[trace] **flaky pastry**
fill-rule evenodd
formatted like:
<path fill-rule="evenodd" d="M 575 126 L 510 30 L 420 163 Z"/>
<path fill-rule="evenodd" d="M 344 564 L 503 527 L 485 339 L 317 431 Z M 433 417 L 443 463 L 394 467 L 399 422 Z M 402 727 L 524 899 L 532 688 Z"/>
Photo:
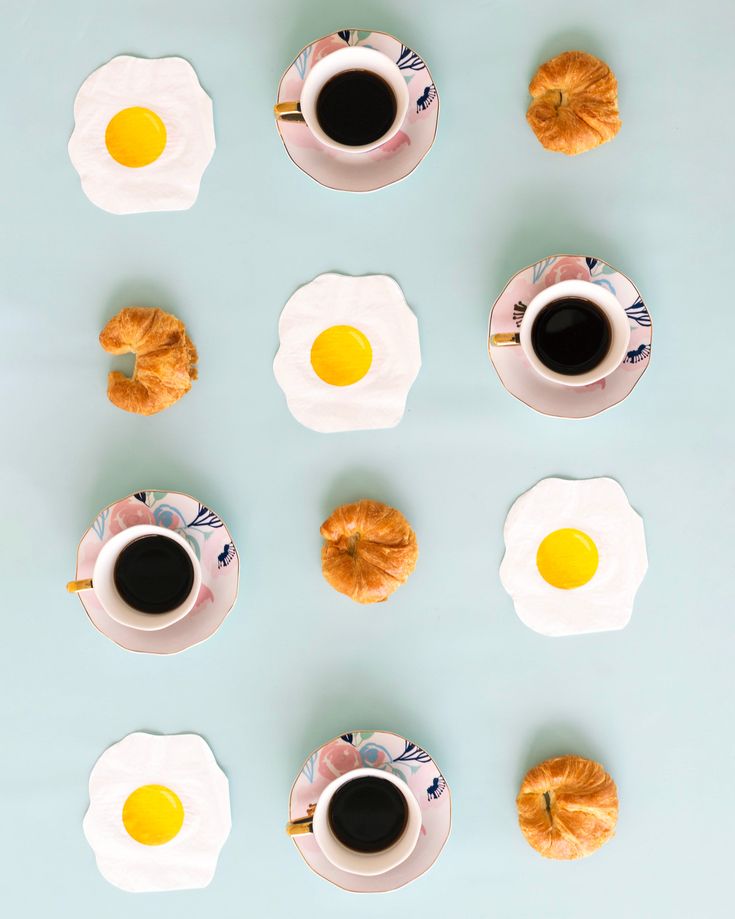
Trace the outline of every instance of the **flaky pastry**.
<path fill-rule="evenodd" d="M 404 516 L 398 511 L 379 502 L 365 499 L 337 508 L 323 524 L 320 531 L 325 540 L 322 551 L 322 569 L 324 577 L 334 588 L 357 602 L 365 604 L 383 601 L 408 579 L 415 567 L 418 555 L 416 536 Z"/>
<path fill-rule="evenodd" d="M 108 375 L 108 397 L 113 404 L 127 411 L 147 415 L 156 413 L 170 406 L 190 390 L 192 380 L 197 378 L 197 351 L 187 334 L 184 324 L 176 317 L 157 308 L 129 307 L 122 310 L 107 323 L 99 337 L 100 343 L 107 352 L 114 354 L 135 353 L 136 361 L 132 377 L 128 378 L 115 370 Z"/>
<path fill-rule="evenodd" d="M 614 833 L 618 814 L 618 801 L 615 783 L 600 764 L 574 755 L 566 755 L 547 760 L 532 768 L 524 778 L 516 801 L 520 827 L 530 845 L 546 858 L 570 860 L 590 855 L 611 838 Z"/>
<path fill-rule="evenodd" d="M 527 111 L 527 120 L 542 145 L 548 149 L 570 155 L 575 155 L 593 148 L 612 139 L 622 125 L 618 114 L 617 83 L 615 76 L 604 62 L 583 51 L 567 51 L 542 64 L 529 84 L 529 91 L 533 99 Z"/>

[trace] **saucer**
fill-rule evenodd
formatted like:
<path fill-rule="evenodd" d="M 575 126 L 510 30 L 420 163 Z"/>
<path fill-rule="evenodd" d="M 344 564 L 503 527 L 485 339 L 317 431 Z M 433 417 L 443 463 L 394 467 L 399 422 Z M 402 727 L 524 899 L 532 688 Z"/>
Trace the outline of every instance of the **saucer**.
<path fill-rule="evenodd" d="M 294 163 L 308 175 L 321 184 L 332 189 L 355 192 L 373 191 L 394 183 L 406 177 L 416 168 L 433 144 L 438 123 L 439 101 L 437 91 L 427 66 L 417 54 L 387 33 L 355 30 L 342 30 L 326 36 L 306 46 L 283 75 L 279 85 L 277 103 L 300 99 L 302 85 L 310 68 L 327 55 L 344 47 L 357 45 L 381 51 L 396 63 L 403 74 L 409 89 L 409 110 L 405 121 L 397 135 L 389 141 L 369 152 L 358 154 L 335 150 L 317 140 L 303 122 L 277 120 L 276 124 L 287 152 Z"/>
<path fill-rule="evenodd" d="M 192 497 L 177 492 L 147 491 L 133 494 L 106 507 L 97 517 L 79 543 L 75 580 L 91 578 L 96 559 L 103 545 L 115 534 L 128 527 L 140 524 L 151 524 L 167 527 L 177 532 L 188 541 L 201 563 L 202 585 L 194 608 L 182 619 L 165 628 L 154 631 L 137 630 L 116 622 L 105 612 L 92 590 L 77 593 L 92 624 L 104 635 L 127 650 L 144 653 L 163 654 L 177 653 L 204 641 L 216 632 L 236 602 L 239 580 L 239 558 L 228 529 L 216 514 Z"/>
<path fill-rule="evenodd" d="M 347 891 L 363 893 L 386 892 L 400 888 L 422 875 L 432 866 L 444 846 L 449 835 L 451 822 L 451 803 L 449 787 L 436 764 L 424 750 L 400 735 L 384 731 L 361 731 L 341 735 L 323 745 L 308 758 L 292 788 L 289 803 L 289 821 L 305 817 L 310 806 L 315 804 L 324 788 L 336 777 L 358 768 L 369 767 L 385 770 L 405 780 L 419 802 L 423 823 L 416 848 L 404 862 L 382 875 L 372 876 L 355 875 L 336 868 L 321 851 L 312 835 L 293 835 L 292 840 L 309 867 L 318 875 Z"/>
<path fill-rule="evenodd" d="M 652 321 L 641 295 L 630 279 L 600 259 L 582 256 L 559 255 L 544 259 L 520 271 L 512 277 L 495 303 L 490 314 L 488 338 L 488 353 L 504 387 L 515 397 L 542 414 L 569 419 L 590 417 L 608 409 L 625 399 L 648 367 L 651 351 Z M 491 336 L 502 332 L 515 332 L 520 326 L 526 307 L 537 293 L 555 283 L 573 279 L 585 280 L 600 285 L 613 293 L 625 308 L 632 329 L 629 349 L 621 365 L 605 378 L 589 385 L 576 387 L 548 381 L 537 374 L 530 366 L 520 347 L 497 347 L 490 344 Z"/>

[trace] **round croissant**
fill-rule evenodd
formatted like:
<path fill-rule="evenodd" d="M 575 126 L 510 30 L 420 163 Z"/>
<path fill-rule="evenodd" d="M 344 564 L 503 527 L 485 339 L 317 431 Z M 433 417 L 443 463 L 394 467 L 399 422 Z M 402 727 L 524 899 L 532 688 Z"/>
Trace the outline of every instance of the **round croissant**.
<path fill-rule="evenodd" d="M 383 601 L 408 579 L 415 567 L 418 555 L 416 536 L 405 518 L 399 511 L 378 502 L 364 499 L 355 503 L 344 505 L 335 510 L 322 526 L 320 531 L 325 540 L 322 552 L 322 569 L 325 579 L 338 591 L 347 595 L 357 602 L 366 604 Z"/>
<path fill-rule="evenodd" d="M 122 310 L 107 323 L 99 337 L 100 343 L 107 352 L 114 354 L 135 353 L 136 360 L 132 379 L 115 370 L 108 375 L 108 397 L 113 404 L 127 411 L 148 415 L 164 410 L 191 389 L 191 383 L 197 376 L 197 351 L 187 334 L 184 324 L 174 316 L 157 308 L 129 307 Z"/>
<path fill-rule="evenodd" d="M 614 833 L 618 812 L 618 801 L 615 783 L 600 764 L 574 755 L 566 755 L 544 761 L 530 770 L 525 777 L 516 801 L 520 827 L 530 845 L 546 858 L 569 860 L 580 858 L 591 854 L 603 845 Z"/>
<path fill-rule="evenodd" d="M 618 110 L 616 77 L 604 62 L 582 51 L 567 51 L 542 64 L 528 87 L 533 100 L 527 110 L 527 120 L 542 145 L 551 150 L 573 155 L 589 150 L 612 139 L 621 126 Z"/>

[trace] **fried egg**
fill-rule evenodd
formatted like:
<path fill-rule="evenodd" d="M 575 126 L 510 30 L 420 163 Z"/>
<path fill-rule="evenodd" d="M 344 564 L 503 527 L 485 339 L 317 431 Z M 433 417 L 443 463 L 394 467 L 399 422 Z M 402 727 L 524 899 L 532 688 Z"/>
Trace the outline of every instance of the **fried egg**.
<path fill-rule="evenodd" d="M 209 747 L 198 734 L 156 735 L 135 732 L 107 749 L 96 762 L 89 780 L 90 805 L 83 822 L 84 833 L 95 854 L 98 868 L 107 881 L 124 890 L 142 892 L 206 887 L 213 877 L 220 851 L 230 833 L 231 823 L 228 780 L 217 764 Z"/>
<path fill-rule="evenodd" d="M 289 410 L 300 423 L 314 431 L 327 432 L 387 428 L 397 425 L 405 411 L 407 396 L 421 366 L 418 322 L 396 281 L 384 275 L 354 277 L 330 273 L 321 275 L 295 292 L 283 308 L 279 325 L 280 347 L 273 363 L 276 380 L 285 394 Z"/>
<path fill-rule="evenodd" d="M 530 628 L 544 635 L 557 636 L 621 629 L 630 621 L 635 595 L 648 567 L 643 523 L 641 517 L 632 509 L 621 486 L 611 478 L 568 480 L 550 478 L 543 480 L 515 501 L 506 519 L 504 533 L 506 551 L 500 569 L 500 581 L 513 600 L 517 615 Z"/>
<path fill-rule="evenodd" d="M 74 103 L 75 126 L 68 147 L 71 160 L 80 177 L 84 193 L 98 207 L 115 214 L 188 209 L 198 196 L 201 179 L 215 149 L 212 102 L 199 83 L 196 73 L 188 61 L 175 57 L 148 59 L 119 55 L 92 73 L 81 86 Z"/>

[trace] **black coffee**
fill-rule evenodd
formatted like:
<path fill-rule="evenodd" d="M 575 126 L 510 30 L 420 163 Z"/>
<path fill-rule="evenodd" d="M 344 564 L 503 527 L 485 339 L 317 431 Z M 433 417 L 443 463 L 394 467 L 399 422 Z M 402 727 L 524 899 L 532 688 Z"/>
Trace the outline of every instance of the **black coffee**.
<path fill-rule="evenodd" d="M 387 780 L 365 776 L 353 780 L 341 786 L 332 797 L 329 807 L 329 823 L 334 836 L 344 845 L 353 850 L 363 853 L 374 853 L 387 849 L 401 837 L 407 824 L 408 810 L 405 799 L 397 787 Z"/>
<path fill-rule="evenodd" d="M 166 613 L 180 606 L 190 594 L 194 581 L 194 569 L 190 558 L 184 549 L 175 541 L 164 536 L 150 535 L 134 540 L 123 549 L 117 559 L 114 570 L 114 584 L 121 598 L 130 606 L 142 612 L 154 614 Z"/>
<path fill-rule="evenodd" d="M 392 88 L 379 76 L 367 70 L 349 70 L 336 75 L 329 80 L 320 91 L 316 106 L 317 119 L 324 132 L 335 141 L 343 145 L 358 146 L 373 143 L 386 134 L 393 124 L 397 110 L 397 104 Z"/>
<path fill-rule="evenodd" d="M 567 297 L 552 302 L 539 313 L 533 325 L 531 339 L 533 350 L 544 365 L 554 372 L 569 375 L 578 375 L 593 370 L 606 357 L 611 341 L 611 329 L 607 317 L 597 305 L 583 298 Z"/>

